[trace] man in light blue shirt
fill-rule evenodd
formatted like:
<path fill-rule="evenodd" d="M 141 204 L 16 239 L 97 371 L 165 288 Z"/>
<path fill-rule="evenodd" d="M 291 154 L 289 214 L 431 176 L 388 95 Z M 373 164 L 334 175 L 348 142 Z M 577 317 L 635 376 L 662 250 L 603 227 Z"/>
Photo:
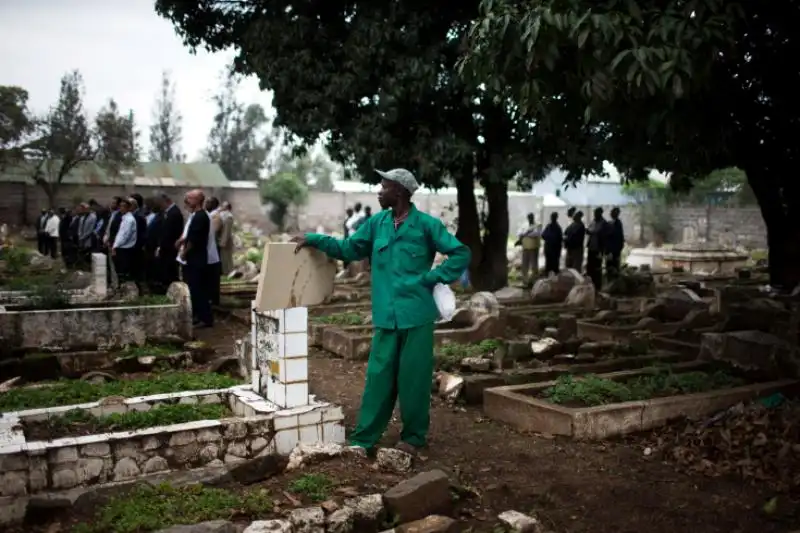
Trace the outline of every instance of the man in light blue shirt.
<path fill-rule="evenodd" d="M 119 207 L 121 216 L 119 229 L 112 245 L 111 254 L 120 284 L 121 283 L 132 280 L 133 269 L 135 265 L 137 236 L 137 223 L 135 218 L 131 211 L 131 203 L 126 199 L 120 200 Z"/>

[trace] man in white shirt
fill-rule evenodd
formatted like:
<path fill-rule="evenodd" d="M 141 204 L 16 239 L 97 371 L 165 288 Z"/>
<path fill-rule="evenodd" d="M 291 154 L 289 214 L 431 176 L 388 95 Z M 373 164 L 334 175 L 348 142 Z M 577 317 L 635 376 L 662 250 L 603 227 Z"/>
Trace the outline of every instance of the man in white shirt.
<path fill-rule="evenodd" d="M 355 203 L 353 210 L 353 214 L 346 222 L 346 227 L 349 234 L 353 234 L 357 228 L 360 222 L 365 218 L 366 214 L 363 212 L 361 203 Z"/>
<path fill-rule="evenodd" d="M 49 211 L 49 216 L 46 221 L 44 229 L 45 236 L 47 247 L 47 251 L 54 260 L 57 256 L 59 234 L 60 218 L 55 213 L 52 207 Z"/>
<path fill-rule="evenodd" d="M 208 294 L 212 305 L 219 305 L 220 301 L 220 287 L 222 271 L 218 245 L 218 239 L 221 231 L 222 223 L 220 204 L 219 200 L 215 197 L 210 197 L 206 200 L 205 207 L 208 214 L 210 222 L 210 231 L 208 243 L 208 266 L 206 278 L 206 282 L 208 285 Z"/>
<path fill-rule="evenodd" d="M 133 270 L 136 261 L 137 223 L 135 218 L 131 211 L 131 202 L 127 199 L 122 199 L 119 203 L 119 207 L 121 216 L 119 229 L 112 244 L 111 253 L 118 279 L 120 283 L 132 280 Z"/>

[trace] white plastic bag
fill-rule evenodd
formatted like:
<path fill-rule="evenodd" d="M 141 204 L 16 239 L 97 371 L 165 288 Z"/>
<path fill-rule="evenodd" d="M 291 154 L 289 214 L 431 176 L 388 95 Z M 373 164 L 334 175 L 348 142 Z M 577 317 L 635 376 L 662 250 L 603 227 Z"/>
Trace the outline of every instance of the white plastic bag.
<path fill-rule="evenodd" d="M 445 321 L 451 320 L 456 310 L 456 298 L 454 293 L 449 286 L 438 282 L 433 289 L 433 296 L 441 318 Z"/>

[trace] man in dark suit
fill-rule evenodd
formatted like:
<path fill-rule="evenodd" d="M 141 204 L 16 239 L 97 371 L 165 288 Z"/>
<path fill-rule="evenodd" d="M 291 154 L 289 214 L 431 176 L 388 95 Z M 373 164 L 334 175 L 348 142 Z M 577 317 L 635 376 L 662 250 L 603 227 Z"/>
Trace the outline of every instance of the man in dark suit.
<path fill-rule="evenodd" d="M 178 265 L 176 260 L 177 252 L 176 244 L 182 235 L 184 227 L 184 218 L 179 207 L 165 193 L 159 196 L 159 204 L 161 208 L 163 221 L 160 233 L 160 241 L 156 251 L 162 283 L 165 290 L 174 282 L 179 280 Z"/>
<path fill-rule="evenodd" d="M 195 323 L 195 327 L 210 327 L 214 324 L 209 294 L 205 289 L 205 285 L 208 257 L 208 243 L 211 230 L 209 214 L 204 210 L 205 195 L 200 189 L 191 191 L 185 195 L 185 203 L 190 215 L 182 237 L 178 241 L 180 249 L 178 257 L 183 266 L 183 278 L 189 288 Z"/>
<path fill-rule="evenodd" d="M 133 209 L 132 213 L 136 221 L 137 235 L 133 261 L 132 270 L 132 276 L 137 285 L 141 294 L 144 288 L 145 270 L 145 254 L 144 249 L 146 242 L 147 223 L 144 214 L 144 202 L 143 198 L 140 194 L 134 193 L 129 199 L 132 205 Z"/>
<path fill-rule="evenodd" d="M 151 207 L 151 212 L 147 219 L 147 227 L 145 244 L 144 248 L 147 286 L 151 293 L 156 294 L 166 294 L 166 287 L 163 287 L 163 281 L 160 268 L 160 262 L 156 254 L 160 244 L 164 220 L 163 213 L 157 198 L 148 198 L 147 203 Z"/>

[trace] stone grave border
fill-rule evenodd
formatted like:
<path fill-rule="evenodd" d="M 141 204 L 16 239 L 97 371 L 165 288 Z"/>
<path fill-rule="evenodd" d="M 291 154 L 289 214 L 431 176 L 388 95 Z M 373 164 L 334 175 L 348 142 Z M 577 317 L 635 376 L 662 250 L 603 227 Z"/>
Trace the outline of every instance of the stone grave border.
<path fill-rule="evenodd" d="M 107 399 L 85 404 L 4 413 L 0 414 L 0 524 L 15 522 L 23 518 L 31 495 L 47 491 L 69 490 L 74 487 L 131 479 L 159 470 L 182 469 L 176 457 L 199 456 L 204 449 L 208 467 L 215 461 L 232 464 L 270 454 L 287 455 L 300 443 L 343 443 L 345 439 L 344 416 L 341 408 L 318 400 L 308 392 L 308 309 L 304 307 L 264 312 L 257 311 L 251 306 L 252 319 L 249 338 L 237 341 L 235 347 L 240 364 L 250 378 L 250 384 L 220 390 L 186 391 L 127 399 L 111 402 Z M 139 430 L 33 442 L 27 442 L 19 424 L 21 420 L 56 416 L 72 409 L 85 409 L 97 415 L 148 409 L 158 403 L 217 403 L 228 401 L 236 418 L 221 420 L 206 420 Z"/>
<path fill-rule="evenodd" d="M 210 467 L 234 464 L 268 455 L 287 455 L 301 442 L 344 442 L 343 409 L 310 397 L 306 405 L 292 409 L 280 409 L 252 391 L 250 384 L 223 389 L 179 392 L 129 398 L 113 403 L 106 400 L 82 404 L 2 413 L 0 420 L 0 525 L 22 520 L 29 498 L 44 493 L 55 495 L 75 488 L 128 480 L 152 473 L 185 470 L 198 466 Z M 218 420 L 206 420 L 134 430 L 40 441 L 27 441 L 19 424 L 25 420 L 43 420 L 76 409 L 87 410 L 96 415 L 148 410 L 159 403 L 212 403 L 228 402 L 234 417 Z"/>
<path fill-rule="evenodd" d="M 673 365 L 690 362 L 696 358 L 697 354 L 691 355 L 658 349 L 654 349 L 644 355 L 613 358 L 591 362 L 583 362 L 565 363 L 542 367 L 526 368 L 516 368 L 489 373 L 473 374 L 464 376 L 464 398 L 468 405 L 479 405 L 483 403 L 485 398 L 485 391 L 491 388 L 510 386 L 523 386 L 552 381 L 563 375 L 600 374 L 641 369 L 656 364 L 666 364 Z"/>
<path fill-rule="evenodd" d="M 660 322 L 642 326 L 634 325 L 605 325 L 600 323 L 599 319 L 583 319 L 577 321 L 577 333 L 578 337 L 593 341 L 623 341 L 629 338 L 634 331 L 649 331 L 654 334 L 659 335 L 668 334 L 675 331 L 684 325 L 682 322 Z M 640 315 L 631 314 L 633 315 L 619 315 L 615 318 L 623 319 L 632 318 L 645 318 Z"/>
<path fill-rule="evenodd" d="M 509 424 L 517 430 L 568 436 L 578 439 L 601 439 L 660 427 L 672 419 L 683 417 L 702 417 L 725 409 L 740 402 L 751 400 L 796 387 L 800 382 L 793 380 L 780 380 L 706 392 L 581 408 L 564 407 L 535 398 L 532 394 L 554 385 L 556 381 L 491 388 L 484 390 L 484 413 L 492 419 Z M 633 370 L 602 374 L 598 377 L 610 379 L 622 379 L 644 375 L 645 370 Z M 676 371 L 700 370 L 708 365 L 704 363 L 692 362 L 673 366 Z"/>
<path fill-rule="evenodd" d="M 150 338 L 177 336 L 189 341 L 192 336 L 192 312 L 188 288 L 183 282 L 175 282 L 168 288 L 167 297 L 174 303 L 153 305 L 131 305 L 127 302 L 98 302 L 98 307 L 30 310 L 26 311 L 0 310 L 0 336 L 15 348 L 32 348 L 57 345 L 70 346 L 87 345 L 87 337 L 94 337 L 98 345 L 142 345 Z"/>

